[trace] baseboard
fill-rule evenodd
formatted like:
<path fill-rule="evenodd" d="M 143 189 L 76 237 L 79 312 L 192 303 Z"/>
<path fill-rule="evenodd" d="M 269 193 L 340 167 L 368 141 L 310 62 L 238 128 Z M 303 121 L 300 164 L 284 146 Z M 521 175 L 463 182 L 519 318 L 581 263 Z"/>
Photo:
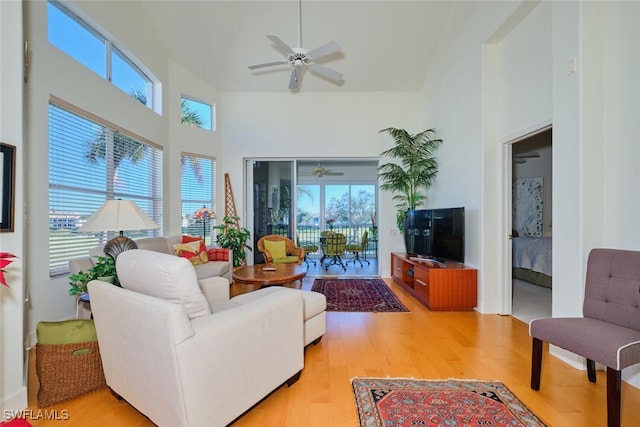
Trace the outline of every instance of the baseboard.
<path fill-rule="evenodd" d="M 0 421 L 3 421 L 7 419 L 13 418 L 14 413 L 21 411 L 27 408 L 28 404 L 28 397 L 27 390 L 26 386 L 22 386 L 17 390 L 12 395 L 3 400 L 1 405 L 3 412 L 0 416 Z"/>

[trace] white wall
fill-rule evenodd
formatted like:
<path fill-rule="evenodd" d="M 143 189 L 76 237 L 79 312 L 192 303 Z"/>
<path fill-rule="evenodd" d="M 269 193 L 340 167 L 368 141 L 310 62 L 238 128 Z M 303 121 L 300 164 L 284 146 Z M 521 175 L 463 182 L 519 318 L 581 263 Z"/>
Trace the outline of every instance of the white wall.
<path fill-rule="evenodd" d="M 477 210 L 480 218 L 466 221 L 469 262 L 476 262 L 480 270 L 479 311 L 491 312 L 500 297 L 499 271 L 496 267 L 501 227 L 493 221 L 501 216 L 500 174 L 500 146 L 508 136 L 516 136 L 520 129 L 534 130 L 532 123 L 545 123 L 552 111 L 553 135 L 553 205 L 554 265 L 553 316 L 581 316 L 586 260 L 590 248 L 603 246 L 638 249 L 639 226 L 637 220 L 640 201 L 637 196 L 638 171 L 634 164 L 638 157 L 639 128 L 637 118 L 639 89 L 636 77 L 640 67 L 639 30 L 639 4 L 623 2 L 543 2 L 506 31 L 498 26 L 519 13 L 510 2 L 489 5 L 484 3 L 457 5 L 452 9 L 452 20 L 463 30 L 447 29 L 425 86 L 426 120 L 437 124 L 445 143 L 440 151 L 441 173 L 431 199 L 435 205 L 455 197 Z M 533 49 L 536 60 L 528 66 L 550 76 L 550 81 L 534 79 L 529 68 L 514 64 L 514 60 L 527 62 L 518 48 L 526 45 Z M 501 33 L 502 47 L 491 38 L 492 46 L 484 46 L 485 64 L 480 57 L 488 34 L 497 30 Z M 550 27 L 551 38 L 527 38 L 524 29 L 535 34 Z M 633 384 L 639 383 L 637 370 L 628 370 L 622 375 Z M 577 59 L 577 73 L 568 74 L 568 62 Z M 455 177 L 458 170 L 464 170 L 464 183 Z M 533 105 L 522 105 L 521 98 L 535 100 Z M 494 78 L 505 72 L 502 83 Z M 503 96 L 492 100 L 496 90 Z M 551 71 L 538 69 L 549 64 Z M 481 78 L 482 71 L 494 73 Z M 544 45 L 551 47 L 545 54 Z"/>
<path fill-rule="evenodd" d="M 486 142 L 484 116 L 492 111 L 483 111 L 484 94 L 495 92 L 485 88 L 484 53 L 483 43 L 492 36 L 518 6 L 515 2 L 480 3 L 460 2 L 452 6 L 450 19 L 445 28 L 442 40 L 425 83 L 423 98 L 426 112 L 423 119 L 427 126 L 436 128 L 444 142 L 437 152 L 439 171 L 438 177 L 429 194 L 428 207 L 464 206 L 466 216 L 465 263 L 478 268 L 478 311 L 497 313 L 497 293 L 498 255 L 497 238 L 498 194 L 500 190 L 497 178 L 499 153 L 495 139 Z M 500 99 L 492 99 L 493 104 L 498 103 Z"/>
<path fill-rule="evenodd" d="M 585 164 L 582 170 L 585 217 L 583 235 L 593 234 L 592 239 L 584 239 L 584 254 L 593 247 L 600 246 L 636 250 L 640 250 L 640 198 L 638 188 L 640 181 L 640 170 L 637 163 L 640 158 L 640 122 L 637 114 L 640 109 L 640 25 L 640 2 L 606 2 L 597 5 L 588 4 L 583 6 L 582 14 L 585 25 L 600 27 L 602 31 L 586 37 L 582 44 L 590 49 L 583 53 L 582 71 L 596 70 L 584 76 L 585 109 L 581 123 L 585 140 Z M 636 366 L 623 370 L 623 379 L 640 388 L 640 367 Z"/>
<path fill-rule="evenodd" d="M 639 249 L 640 235 L 640 227 L 637 222 L 640 217 L 640 169 L 637 164 L 640 157 L 640 121 L 637 116 L 640 109 L 640 20 L 640 2 L 607 4 L 604 20 L 604 38 L 606 45 L 600 52 L 604 67 L 604 81 L 603 90 L 605 97 L 603 106 L 606 128 L 601 144 L 603 157 L 597 162 L 596 167 L 604 167 L 606 178 L 603 183 L 605 200 L 603 204 L 604 209 L 603 228 L 603 244 L 626 249 Z"/>
<path fill-rule="evenodd" d="M 2 57 L 0 64 L 0 141 L 16 147 L 15 204 L 14 232 L 0 233 L 0 251 L 13 253 L 19 257 L 7 267 L 5 277 L 11 288 L 0 287 L 0 412 L 23 409 L 27 403 L 27 393 L 23 367 L 23 350 L 24 288 L 25 274 L 24 269 L 28 259 L 24 244 L 24 203 L 25 145 L 23 141 L 22 89 L 23 85 L 22 64 L 22 6 L 20 2 L 4 2 L 0 3 L 0 50 Z"/>
<path fill-rule="evenodd" d="M 220 127 L 224 148 L 224 168 L 220 173 L 229 172 L 238 213 L 244 218 L 244 202 L 241 196 L 244 187 L 243 158 L 308 158 L 321 157 L 328 158 L 379 157 L 380 153 L 393 145 L 393 140 L 385 134 L 378 134 L 379 130 L 389 127 L 404 128 L 411 132 L 421 132 L 420 98 L 417 94 L 405 93 L 310 93 L 303 90 L 299 93 L 242 93 L 230 92 L 222 94 L 219 111 Z M 404 244 L 395 224 L 395 208 L 389 192 L 380 192 L 379 200 L 380 212 L 379 225 L 381 274 L 385 277 L 390 277 L 390 256 L 383 256 L 393 251 L 404 251 Z"/>
<path fill-rule="evenodd" d="M 499 84 L 498 95 L 501 99 L 501 119 L 498 130 L 502 143 L 522 134 L 523 130 L 527 130 L 539 123 L 549 123 L 552 117 L 551 52 L 551 2 L 541 2 L 526 15 L 512 30 L 505 34 L 503 39 L 498 44 L 500 55 Z"/>

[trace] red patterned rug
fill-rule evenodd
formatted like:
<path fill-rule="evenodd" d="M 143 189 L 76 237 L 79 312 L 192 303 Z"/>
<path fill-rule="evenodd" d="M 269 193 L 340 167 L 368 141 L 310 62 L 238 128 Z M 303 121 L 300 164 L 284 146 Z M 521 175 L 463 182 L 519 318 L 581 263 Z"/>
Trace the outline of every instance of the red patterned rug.
<path fill-rule="evenodd" d="M 403 378 L 354 378 L 352 382 L 361 427 L 418 427 L 443 427 L 542 427 L 546 426 L 501 382 L 454 380 L 419 380 Z"/>
<path fill-rule="evenodd" d="M 322 293 L 327 297 L 327 311 L 360 312 L 407 312 L 409 311 L 397 298 L 382 279 L 315 279 L 311 290 Z"/>

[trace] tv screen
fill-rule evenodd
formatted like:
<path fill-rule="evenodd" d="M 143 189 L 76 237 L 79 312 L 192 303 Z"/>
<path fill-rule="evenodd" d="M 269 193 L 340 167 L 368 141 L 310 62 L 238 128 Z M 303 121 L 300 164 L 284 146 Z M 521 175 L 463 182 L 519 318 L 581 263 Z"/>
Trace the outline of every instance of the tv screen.
<path fill-rule="evenodd" d="M 432 244 L 431 257 L 445 259 L 460 262 L 464 262 L 464 234 L 465 227 L 464 208 L 451 208 L 447 209 L 434 209 L 432 215 Z"/>
<path fill-rule="evenodd" d="M 404 234 L 406 250 L 409 255 L 416 255 L 420 257 L 431 258 L 438 260 L 450 260 L 464 263 L 464 232 L 465 220 L 463 207 L 453 208 L 409 211 L 404 223 Z"/>
<path fill-rule="evenodd" d="M 432 228 L 431 216 L 432 210 L 416 210 L 408 212 L 404 225 L 404 233 L 406 250 L 410 255 L 431 256 L 431 226 Z"/>

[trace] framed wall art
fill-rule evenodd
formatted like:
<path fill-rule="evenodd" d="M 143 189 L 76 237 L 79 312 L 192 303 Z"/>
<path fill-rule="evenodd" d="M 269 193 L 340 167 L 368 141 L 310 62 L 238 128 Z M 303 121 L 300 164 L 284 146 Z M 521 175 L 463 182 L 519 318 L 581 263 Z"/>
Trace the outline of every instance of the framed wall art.
<path fill-rule="evenodd" d="M 14 227 L 15 171 L 16 146 L 0 143 L 0 175 L 1 179 L 0 192 L 0 232 L 14 232 Z"/>

